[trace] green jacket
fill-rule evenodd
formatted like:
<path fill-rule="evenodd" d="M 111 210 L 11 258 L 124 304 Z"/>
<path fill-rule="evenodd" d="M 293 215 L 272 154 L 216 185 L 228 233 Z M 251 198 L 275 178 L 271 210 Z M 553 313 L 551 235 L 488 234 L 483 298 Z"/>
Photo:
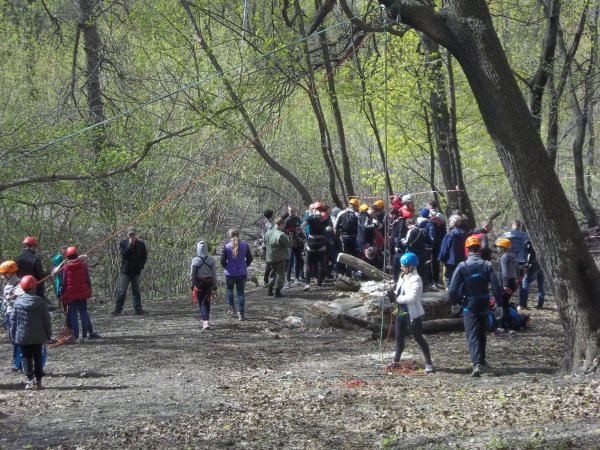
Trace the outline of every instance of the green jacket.
<path fill-rule="evenodd" d="M 266 261 L 271 263 L 288 260 L 289 259 L 288 250 L 292 245 L 292 242 L 284 232 L 275 227 L 269 230 L 265 235 L 266 255 Z"/>

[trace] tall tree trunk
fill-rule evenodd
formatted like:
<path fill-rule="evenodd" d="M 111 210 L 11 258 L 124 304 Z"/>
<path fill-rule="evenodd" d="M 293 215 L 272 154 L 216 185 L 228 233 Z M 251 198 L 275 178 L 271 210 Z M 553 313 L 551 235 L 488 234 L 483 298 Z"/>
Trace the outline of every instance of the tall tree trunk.
<path fill-rule="evenodd" d="M 446 96 L 446 81 L 443 71 L 442 55 L 438 44 L 426 35 L 422 35 L 422 40 L 429 77 L 431 81 L 430 98 L 430 106 L 432 114 L 431 120 L 434 132 L 438 157 L 443 180 L 447 191 L 448 207 L 449 211 L 457 209 L 461 210 L 469 219 L 468 226 L 471 229 L 475 227 L 475 219 L 470 200 L 464 182 L 457 137 L 452 128 L 452 120 Z"/>
<path fill-rule="evenodd" d="M 573 212 L 569 210 L 567 197 L 546 155 L 544 147 L 527 105 L 519 89 L 497 35 L 485 0 L 447 0 L 446 6 L 439 14 L 417 2 L 402 2 L 404 22 L 425 33 L 450 50 L 460 63 L 473 91 L 486 126 L 494 142 L 534 244 L 539 251 L 541 265 L 552 284 L 553 292 L 557 301 L 567 343 L 564 368 L 572 370 L 589 367 L 600 351 L 600 273 L 588 249 Z M 531 175 L 535 167 L 535 176 Z"/>
<path fill-rule="evenodd" d="M 221 77 L 223 83 L 228 94 L 238 110 L 251 134 L 253 147 L 269 166 L 288 181 L 299 193 L 305 205 L 312 203 L 312 197 L 302 182 L 295 177 L 292 173 L 272 158 L 265 148 L 261 140 L 260 136 L 254 123 L 245 107 L 243 100 L 238 96 L 233 86 L 226 76 L 218 60 L 210 47 L 204 38 L 202 31 L 198 25 L 187 0 L 179 0 L 187 14 L 193 29 L 197 41 L 207 56 L 211 65 Z"/>

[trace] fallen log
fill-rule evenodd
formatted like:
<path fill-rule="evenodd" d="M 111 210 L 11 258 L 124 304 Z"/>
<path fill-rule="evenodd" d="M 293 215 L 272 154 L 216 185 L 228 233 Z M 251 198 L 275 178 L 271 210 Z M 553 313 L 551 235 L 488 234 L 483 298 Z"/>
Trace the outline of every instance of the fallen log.
<path fill-rule="evenodd" d="M 339 264 L 340 263 L 359 271 L 364 275 L 376 281 L 391 281 L 392 277 L 366 262 L 360 259 L 350 255 L 343 253 L 339 253 L 337 260 Z"/>

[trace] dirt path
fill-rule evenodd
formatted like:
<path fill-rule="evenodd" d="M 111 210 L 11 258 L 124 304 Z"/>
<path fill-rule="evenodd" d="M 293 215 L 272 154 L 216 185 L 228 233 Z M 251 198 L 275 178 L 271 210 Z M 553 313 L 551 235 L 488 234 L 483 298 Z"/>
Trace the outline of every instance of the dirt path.
<path fill-rule="evenodd" d="M 283 319 L 289 315 L 300 316 L 311 303 L 331 295 L 330 289 L 303 291 L 295 286 L 284 300 L 266 298 L 264 288 L 250 289 L 247 300 L 247 321 L 241 322 L 227 316 L 223 296 L 214 304 L 212 314 L 213 330 L 201 332 L 195 308 L 189 299 L 145 304 L 148 314 L 136 317 L 129 309 L 117 318 L 110 317 L 111 304 L 96 305 L 91 308 L 95 326 L 104 338 L 50 350 L 44 391 L 23 391 L 22 375 L 0 373 L 0 448 L 296 448 L 301 449 L 368 448 L 600 448 L 600 382 L 596 379 L 577 379 L 552 376 L 562 353 L 562 332 L 555 310 L 532 311 L 534 328 L 514 336 L 491 337 L 488 348 L 494 373 L 475 380 L 467 376 L 468 356 L 462 332 L 428 335 L 436 369 L 433 375 L 387 373 L 382 368 L 378 344 L 367 331 L 311 330 L 284 327 Z M 423 368 L 417 345 L 409 339 L 405 358 Z M 0 353 L 3 366 L 8 368 L 11 349 L 4 334 L 0 338 Z M 385 348 L 386 362 L 392 349 L 391 342 Z"/>

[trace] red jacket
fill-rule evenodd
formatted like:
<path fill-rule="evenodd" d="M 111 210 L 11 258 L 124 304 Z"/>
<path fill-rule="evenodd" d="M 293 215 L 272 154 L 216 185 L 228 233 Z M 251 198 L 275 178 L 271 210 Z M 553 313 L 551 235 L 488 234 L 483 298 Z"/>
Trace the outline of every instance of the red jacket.
<path fill-rule="evenodd" d="M 90 298 L 92 291 L 87 264 L 81 260 L 77 259 L 67 263 L 63 268 L 61 284 L 61 300 L 66 304 L 76 300 L 86 300 Z"/>

